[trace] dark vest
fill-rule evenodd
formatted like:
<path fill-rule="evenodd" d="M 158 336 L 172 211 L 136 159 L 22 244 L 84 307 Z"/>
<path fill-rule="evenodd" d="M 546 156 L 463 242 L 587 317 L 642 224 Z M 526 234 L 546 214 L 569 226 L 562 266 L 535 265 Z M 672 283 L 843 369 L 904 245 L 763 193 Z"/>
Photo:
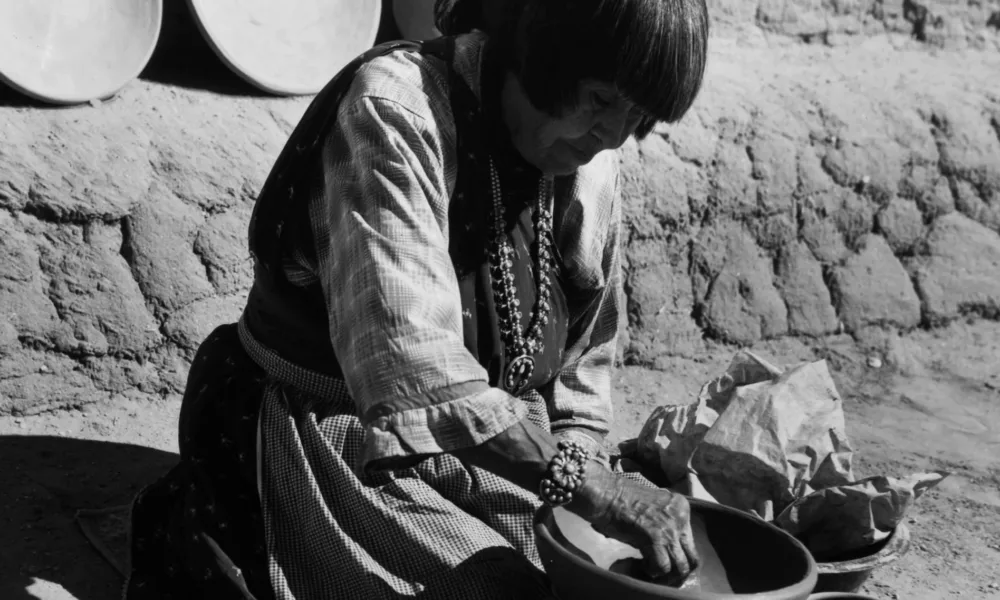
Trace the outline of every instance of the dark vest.
<path fill-rule="evenodd" d="M 456 186 L 449 206 L 450 254 L 457 273 L 462 300 L 465 348 L 488 370 L 491 385 L 496 385 L 506 363 L 494 308 L 486 245 L 490 230 L 489 216 L 491 203 L 484 120 L 480 103 L 453 66 L 454 38 L 441 38 L 428 43 L 393 42 L 377 46 L 350 63 L 313 100 L 279 156 L 258 197 L 249 226 L 249 244 L 254 263 L 254 281 L 243 317 L 253 336 L 291 362 L 325 375 L 343 376 L 329 338 L 329 324 L 322 289 L 318 284 L 306 287 L 294 285 L 286 279 L 282 263 L 291 243 L 303 244 L 302 236 L 308 235 L 308 170 L 315 162 L 322 142 L 336 124 L 337 108 L 348 91 L 355 73 L 363 63 L 397 50 L 410 49 L 442 59 L 449 66 L 452 110 L 456 121 L 458 166 Z M 516 252 L 514 275 L 523 314 L 522 330 L 526 329 L 536 294 L 530 250 L 534 235 L 531 217 L 533 186 L 515 186 L 504 198 L 508 215 L 520 215 L 517 219 L 508 218 L 508 226 Z M 567 311 L 565 297 L 557 275 L 552 288 L 552 309 L 544 340 L 545 351 L 536 358 L 536 371 L 527 389 L 537 389 L 552 379 L 560 369 L 567 336 Z M 567 192 L 573 182 L 564 180 L 557 183 L 557 194 Z"/>

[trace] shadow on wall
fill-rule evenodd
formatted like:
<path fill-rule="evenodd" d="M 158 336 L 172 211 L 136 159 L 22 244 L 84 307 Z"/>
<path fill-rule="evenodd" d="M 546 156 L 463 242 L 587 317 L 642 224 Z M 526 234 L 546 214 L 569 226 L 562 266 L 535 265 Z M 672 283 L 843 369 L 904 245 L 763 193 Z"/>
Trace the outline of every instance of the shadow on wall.
<path fill-rule="evenodd" d="M 78 509 L 127 504 L 141 487 L 162 475 L 178 461 L 175 454 L 133 445 L 42 436 L 0 436 L 0 455 L 4 458 L 0 471 L 0 541 L 0 598 L 7 600 L 35 600 L 39 597 L 64 598 L 59 586 L 78 600 L 101 600 L 120 597 L 121 577 L 90 545 L 75 523 L 74 516 Z M 43 590 L 47 585 L 57 589 Z"/>
<path fill-rule="evenodd" d="M 46 104 L 28 97 L 0 82 L 0 108 L 4 107 L 15 108 L 50 108 L 54 109 L 59 107 Z"/>
<path fill-rule="evenodd" d="M 140 75 L 141 79 L 185 88 L 200 89 L 220 94 L 253 96 L 262 94 L 234 73 L 219 59 L 201 33 L 187 1 L 183 0 L 164 1 L 162 28 L 156 48 L 147 66 Z"/>

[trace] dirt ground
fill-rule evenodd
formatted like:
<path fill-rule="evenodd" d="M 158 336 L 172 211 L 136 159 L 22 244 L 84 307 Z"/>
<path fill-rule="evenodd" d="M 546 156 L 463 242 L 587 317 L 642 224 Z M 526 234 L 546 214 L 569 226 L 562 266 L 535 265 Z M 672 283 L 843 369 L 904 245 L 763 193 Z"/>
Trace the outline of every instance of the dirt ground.
<path fill-rule="evenodd" d="M 847 409 L 848 431 L 856 451 L 856 467 L 862 476 L 881 474 L 900 476 L 927 469 L 946 469 L 953 473 L 939 488 L 922 497 L 908 519 L 914 542 L 908 555 L 877 572 L 866 588 L 868 594 L 884 599 L 1000 598 L 1000 322 L 958 323 L 942 330 L 914 332 L 901 337 L 875 330 L 856 340 L 844 336 L 817 340 L 786 339 L 762 344 L 753 349 L 780 364 L 825 357 L 832 368 Z M 120 580 L 116 572 L 89 546 L 73 522 L 74 510 L 127 502 L 140 486 L 170 467 L 176 456 L 175 423 L 180 400 L 135 397 L 126 401 L 22 418 L 0 417 L 0 451 L 5 465 L 0 474 L 0 598 L 7 600 L 56 599 L 103 600 L 118 597 Z M 613 442 L 634 436 L 654 406 L 692 400 L 703 382 L 722 371 L 733 353 L 733 347 L 711 346 L 692 358 L 676 358 L 666 371 L 626 367 L 616 376 L 617 411 Z"/>

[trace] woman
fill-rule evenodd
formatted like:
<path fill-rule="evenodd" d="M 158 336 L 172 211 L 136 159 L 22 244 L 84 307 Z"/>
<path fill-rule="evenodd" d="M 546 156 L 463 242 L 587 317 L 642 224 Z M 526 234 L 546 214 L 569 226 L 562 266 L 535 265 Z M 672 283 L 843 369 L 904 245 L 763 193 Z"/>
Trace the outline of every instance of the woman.
<path fill-rule="evenodd" d="M 483 11 L 479 0 L 438 2 L 438 26 L 447 36 L 426 44 L 378 47 L 351 64 L 315 99 L 286 146 L 259 196 L 249 231 L 256 278 L 240 323 L 220 327 L 203 343 L 192 365 L 180 419 L 181 464 L 137 496 L 133 506 L 132 570 L 126 597 L 287 598 L 546 598 L 551 594 L 534 545 L 530 519 L 542 502 L 565 506 L 607 534 L 640 547 L 650 577 L 683 577 L 697 564 L 685 498 L 611 472 L 601 446 L 611 417 L 610 380 L 620 313 L 620 205 L 615 147 L 685 113 L 698 93 L 704 69 L 708 25 L 704 0 L 525 0 L 520 10 Z"/>

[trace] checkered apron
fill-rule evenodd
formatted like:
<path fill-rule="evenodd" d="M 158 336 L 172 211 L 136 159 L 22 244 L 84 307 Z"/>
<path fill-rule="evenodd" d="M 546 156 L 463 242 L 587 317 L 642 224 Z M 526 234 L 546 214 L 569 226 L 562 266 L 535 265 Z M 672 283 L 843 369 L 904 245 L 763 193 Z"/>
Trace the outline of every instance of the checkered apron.
<path fill-rule="evenodd" d="M 446 454 L 431 457 L 408 469 L 359 475 L 354 468 L 365 435 L 343 381 L 303 369 L 287 361 L 257 341 L 241 321 L 238 334 L 246 352 L 269 374 L 258 424 L 258 481 L 272 586 L 278 599 L 419 597 L 424 598 L 552 598 L 534 543 L 532 517 L 539 504 L 536 495 L 484 470 L 469 466 Z M 536 392 L 522 398 L 529 405 L 531 421 L 548 430 L 549 426 L 544 401 Z"/>

